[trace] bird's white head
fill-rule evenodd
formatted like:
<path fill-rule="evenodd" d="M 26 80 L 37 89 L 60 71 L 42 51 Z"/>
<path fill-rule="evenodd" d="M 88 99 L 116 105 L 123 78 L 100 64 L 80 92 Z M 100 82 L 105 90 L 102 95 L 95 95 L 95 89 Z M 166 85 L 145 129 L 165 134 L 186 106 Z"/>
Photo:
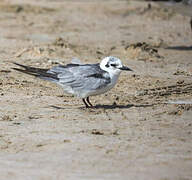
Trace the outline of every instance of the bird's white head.
<path fill-rule="evenodd" d="M 125 66 L 124 67 L 120 59 L 117 58 L 112 56 L 108 56 L 110 57 L 106 57 L 101 61 L 100 66 L 101 69 L 107 71 L 109 74 L 114 75 L 119 75 L 122 70 L 131 71 L 132 71 L 131 69 Z"/>

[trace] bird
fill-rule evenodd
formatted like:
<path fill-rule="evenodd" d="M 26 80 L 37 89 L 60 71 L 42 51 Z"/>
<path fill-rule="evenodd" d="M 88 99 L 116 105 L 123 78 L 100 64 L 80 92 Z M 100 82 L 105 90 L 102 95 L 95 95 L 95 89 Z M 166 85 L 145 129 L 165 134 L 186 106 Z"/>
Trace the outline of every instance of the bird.
<path fill-rule="evenodd" d="M 28 66 L 14 62 L 13 63 L 21 68 L 11 68 L 17 71 L 37 77 L 44 80 L 50 81 L 57 84 L 62 87 L 65 93 L 72 94 L 82 99 L 84 104 L 86 108 L 94 107 L 89 99 L 90 96 L 94 96 L 102 94 L 108 91 L 114 87 L 118 80 L 119 76 L 122 71 L 134 71 L 126 66 L 124 66 L 119 58 L 111 56 L 103 58 L 100 63 L 92 64 L 88 64 L 72 63 L 64 65 L 60 64 L 49 69 L 45 69 Z"/>

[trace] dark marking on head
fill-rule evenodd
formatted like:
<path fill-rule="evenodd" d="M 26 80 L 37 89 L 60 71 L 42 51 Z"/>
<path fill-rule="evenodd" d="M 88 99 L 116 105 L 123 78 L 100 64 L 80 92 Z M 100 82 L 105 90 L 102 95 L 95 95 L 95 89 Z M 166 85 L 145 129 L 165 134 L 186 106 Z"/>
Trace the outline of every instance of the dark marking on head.
<path fill-rule="evenodd" d="M 113 67 L 116 67 L 118 65 L 116 64 L 109 64 Z"/>
<path fill-rule="evenodd" d="M 108 68 L 109 66 L 108 62 L 107 64 L 104 66 Z"/>

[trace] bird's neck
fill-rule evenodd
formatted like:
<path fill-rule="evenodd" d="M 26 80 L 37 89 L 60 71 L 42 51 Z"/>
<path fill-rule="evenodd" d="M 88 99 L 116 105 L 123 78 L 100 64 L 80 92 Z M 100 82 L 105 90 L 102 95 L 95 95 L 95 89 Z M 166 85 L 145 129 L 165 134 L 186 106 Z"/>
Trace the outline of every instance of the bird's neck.
<path fill-rule="evenodd" d="M 120 73 L 120 72 L 116 73 L 109 73 L 111 79 L 111 83 L 114 84 L 116 83 L 119 77 Z"/>

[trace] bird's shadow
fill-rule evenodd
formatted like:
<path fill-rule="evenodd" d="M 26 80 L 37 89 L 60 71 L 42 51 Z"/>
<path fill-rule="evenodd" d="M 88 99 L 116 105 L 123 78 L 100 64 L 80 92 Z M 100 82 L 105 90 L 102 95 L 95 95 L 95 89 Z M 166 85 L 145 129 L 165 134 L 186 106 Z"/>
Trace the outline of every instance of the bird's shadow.
<path fill-rule="evenodd" d="M 115 104 L 109 105 L 103 105 L 99 104 L 95 106 L 92 108 L 99 109 L 117 109 L 115 108 L 123 109 L 127 109 L 133 107 L 150 107 L 154 105 L 155 104 L 134 104 L 120 105 Z"/>
<path fill-rule="evenodd" d="M 55 109 L 60 110 L 63 109 L 61 110 L 68 109 L 70 108 L 65 108 L 60 106 L 50 105 L 46 107 Z"/>
<path fill-rule="evenodd" d="M 192 50 L 192 46 L 172 46 L 170 47 L 169 47 L 164 48 L 170 50 L 174 50 L 187 51 L 191 51 Z"/>
<path fill-rule="evenodd" d="M 119 105 L 115 104 L 109 105 L 104 105 L 98 104 L 94 106 L 89 108 L 84 107 L 80 107 L 80 109 L 118 109 L 116 108 L 123 109 L 127 109 L 133 107 L 150 107 L 155 105 L 153 104 L 135 104 Z M 61 106 L 50 105 L 49 107 L 59 110 L 62 109 L 68 109 L 70 108 L 59 107 Z"/>
<path fill-rule="evenodd" d="M 126 109 L 130 108 L 134 106 L 133 104 L 121 105 L 114 104 L 110 105 L 109 105 L 98 104 L 94 106 L 93 109 L 116 109 L 117 108 L 122 109 Z"/>

